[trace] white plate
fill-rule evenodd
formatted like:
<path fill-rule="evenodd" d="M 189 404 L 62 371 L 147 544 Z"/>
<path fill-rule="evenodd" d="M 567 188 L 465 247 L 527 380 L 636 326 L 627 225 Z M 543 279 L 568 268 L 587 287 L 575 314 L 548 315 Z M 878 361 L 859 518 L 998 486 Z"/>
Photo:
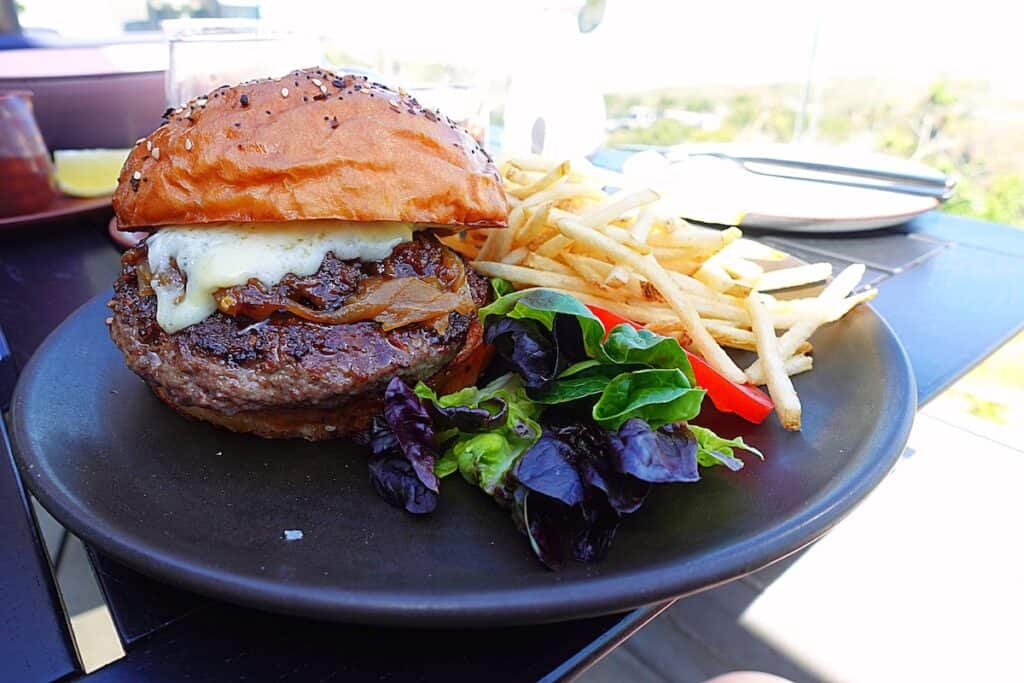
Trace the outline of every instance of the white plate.
<path fill-rule="evenodd" d="M 734 161 L 708 156 L 688 156 L 689 152 L 721 151 L 733 155 L 804 159 L 825 163 L 851 165 L 942 177 L 933 170 L 923 165 L 881 155 L 851 155 L 819 148 L 795 148 L 791 146 L 763 146 L 759 148 L 719 145 L 714 147 L 692 146 L 671 151 L 667 161 L 658 162 L 646 152 L 629 159 L 623 169 L 627 177 L 650 176 L 660 164 L 661 182 L 668 182 L 674 210 L 687 219 L 714 223 L 800 232 L 846 232 L 870 230 L 900 224 L 919 214 L 938 208 L 940 202 L 933 198 L 823 183 L 766 176 L 750 172 Z"/>

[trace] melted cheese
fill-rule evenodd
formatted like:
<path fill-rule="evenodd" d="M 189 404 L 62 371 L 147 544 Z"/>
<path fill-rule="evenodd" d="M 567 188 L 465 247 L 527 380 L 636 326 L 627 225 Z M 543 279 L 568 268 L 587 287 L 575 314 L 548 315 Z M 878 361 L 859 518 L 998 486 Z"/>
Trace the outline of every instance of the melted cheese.
<path fill-rule="evenodd" d="M 386 258 L 395 246 L 412 238 L 412 225 L 405 223 L 349 223 L 338 221 L 309 221 L 311 222 L 249 225 L 243 224 L 225 224 L 202 226 L 170 226 L 162 228 L 148 239 L 148 263 L 153 276 L 151 283 L 157 298 L 157 323 L 169 334 L 199 322 L 217 310 L 213 294 L 217 289 L 243 284 L 253 278 L 268 286 L 273 286 L 290 273 L 300 277 L 314 274 L 329 251 L 342 260 L 376 261 Z M 174 262 L 186 281 L 184 288 L 174 277 L 167 277 Z"/>

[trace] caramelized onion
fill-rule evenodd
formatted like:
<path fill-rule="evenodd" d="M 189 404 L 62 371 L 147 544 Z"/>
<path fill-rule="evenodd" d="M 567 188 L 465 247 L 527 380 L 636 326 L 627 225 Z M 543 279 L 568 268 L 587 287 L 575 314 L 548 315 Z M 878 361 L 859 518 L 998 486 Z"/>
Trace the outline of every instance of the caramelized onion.
<path fill-rule="evenodd" d="M 383 276 L 367 277 L 360 282 L 358 291 L 347 298 L 341 306 L 330 310 L 318 310 L 289 295 L 289 288 L 277 287 L 269 289 L 255 278 L 246 284 L 220 289 L 214 294 L 221 312 L 233 316 L 243 316 L 255 320 L 265 320 L 277 312 L 286 312 L 303 319 L 324 324 L 347 324 L 371 320 L 380 323 L 383 330 L 388 331 L 416 323 L 429 323 L 442 335 L 447 327 L 449 313 L 454 311 L 466 315 L 475 311 L 476 307 L 471 294 L 464 262 L 450 250 L 444 250 L 442 266 L 431 276 L 400 275 L 387 269 Z"/>
<path fill-rule="evenodd" d="M 232 316 L 242 315 L 255 320 L 264 320 L 277 311 L 285 311 L 303 319 L 326 324 L 345 324 L 369 320 L 377 321 L 385 331 L 416 323 L 436 320 L 453 311 L 468 315 L 476 308 L 465 284 L 454 292 L 443 289 L 435 278 L 402 277 L 393 279 L 371 278 L 364 280 L 358 292 L 348 299 L 344 305 L 332 311 L 317 311 L 286 297 L 266 292 L 256 281 L 240 287 L 228 288 L 217 292 L 218 305 L 221 311 Z"/>
<path fill-rule="evenodd" d="M 141 259 L 136 265 L 137 286 L 141 296 L 148 296 L 156 294 L 151 286 L 152 274 L 147 261 Z"/>

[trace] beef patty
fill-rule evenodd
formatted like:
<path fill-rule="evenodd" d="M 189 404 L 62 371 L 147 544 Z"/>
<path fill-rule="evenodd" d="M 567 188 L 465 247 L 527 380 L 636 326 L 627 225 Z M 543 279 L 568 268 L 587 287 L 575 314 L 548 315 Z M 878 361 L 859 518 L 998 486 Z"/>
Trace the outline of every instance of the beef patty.
<path fill-rule="evenodd" d="M 143 378 L 165 402 L 194 415 L 210 412 L 231 415 L 253 411 L 310 409 L 330 411 L 348 407 L 353 428 L 345 432 L 359 431 L 379 410 L 384 385 L 395 375 L 411 382 L 431 377 L 480 344 L 481 330 L 475 311 L 464 315 L 452 310 L 444 324 L 415 323 L 385 332 L 376 321 L 337 324 L 316 323 L 282 311 L 260 321 L 216 312 L 202 321 L 170 335 L 156 324 L 156 298 L 145 285 L 140 293 L 139 269 L 147 270 L 145 243 L 125 253 L 111 306 L 114 314 L 110 326 L 112 338 L 125 355 L 127 366 Z M 315 311 L 331 311 L 345 304 L 366 278 L 420 277 L 451 281 L 451 269 L 463 265 L 460 257 L 428 234 L 419 234 L 411 241 L 397 246 L 389 257 L 379 262 L 341 261 L 329 252 L 316 273 L 308 277 L 286 276 L 277 286 L 261 288 L 270 295 L 286 297 Z M 474 304 L 479 308 L 490 298 L 487 279 L 466 266 L 467 279 Z"/>

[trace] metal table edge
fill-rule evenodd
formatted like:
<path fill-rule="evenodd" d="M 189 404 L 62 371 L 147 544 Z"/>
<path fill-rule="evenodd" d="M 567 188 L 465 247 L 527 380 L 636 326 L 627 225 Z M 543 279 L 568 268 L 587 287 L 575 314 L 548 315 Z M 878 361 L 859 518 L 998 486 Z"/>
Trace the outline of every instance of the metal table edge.
<path fill-rule="evenodd" d="M 559 666 L 540 679 L 538 683 L 553 683 L 573 680 L 577 678 L 663 612 L 674 603 L 674 599 L 638 608 L 628 613 L 614 626 L 607 630 Z"/>

